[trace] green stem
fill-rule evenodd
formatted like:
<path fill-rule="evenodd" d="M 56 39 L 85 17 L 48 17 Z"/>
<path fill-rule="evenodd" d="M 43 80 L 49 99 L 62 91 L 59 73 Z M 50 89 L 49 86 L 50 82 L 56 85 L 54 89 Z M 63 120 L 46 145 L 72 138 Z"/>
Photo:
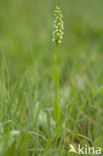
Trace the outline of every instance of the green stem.
<path fill-rule="evenodd" d="M 59 46 L 57 42 L 56 44 L 56 48 L 54 56 L 54 75 L 55 89 L 55 96 L 54 109 L 54 113 L 56 124 L 57 126 L 60 120 L 60 111 L 58 97 L 58 83 L 59 85 L 58 80 L 58 69 L 57 64 L 58 50 L 58 46 Z"/>

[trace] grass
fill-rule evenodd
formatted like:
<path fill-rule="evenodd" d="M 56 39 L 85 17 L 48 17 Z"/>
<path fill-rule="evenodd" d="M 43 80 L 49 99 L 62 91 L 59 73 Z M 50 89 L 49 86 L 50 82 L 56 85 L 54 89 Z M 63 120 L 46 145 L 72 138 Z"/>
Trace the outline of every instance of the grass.
<path fill-rule="evenodd" d="M 40 0 L 30 1 L 25 0 L 20 1 L 16 0 L 5 1 L 1 0 L 0 3 L 0 156 L 25 156 L 68 156 L 69 144 L 72 144 L 76 147 L 79 142 L 82 145 L 88 144 L 94 146 L 100 146 L 103 150 L 103 80 L 103 8 L 102 10 L 103 0 L 85 0 L 87 1 L 79 0 L 58 1 L 45 0 L 42 4 Z M 63 11 L 65 26 L 65 36 L 63 42 L 60 47 L 58 63 L 59 67 L 59 91 L 60 113 L 60 122 L 57 128 L 55 125 L 53 114 L 54 91 L 53 74 L 53 54 L 54 46 L 52 42 L 52 36 L 54 16 L 53 15 L 56 4 L 60 5 Z M 55 129 L 59 130 L 58 136 L 55 136 Z"/>

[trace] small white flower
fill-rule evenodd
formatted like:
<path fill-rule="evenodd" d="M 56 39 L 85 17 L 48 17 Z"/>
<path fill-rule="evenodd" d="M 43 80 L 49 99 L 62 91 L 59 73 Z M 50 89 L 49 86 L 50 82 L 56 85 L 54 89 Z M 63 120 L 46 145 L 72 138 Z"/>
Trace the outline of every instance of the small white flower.
<path fill-rule="evenodd" d="M 55 29 L 53 33 L 53 41 L 55 41 L 57 43 L 61 43 L 63 38 L 64 32 L 63 33 L 64 27 L 63 16 L 61 12 L 60 7 L 56 6 L 55 15 L 54 27 Z"/>

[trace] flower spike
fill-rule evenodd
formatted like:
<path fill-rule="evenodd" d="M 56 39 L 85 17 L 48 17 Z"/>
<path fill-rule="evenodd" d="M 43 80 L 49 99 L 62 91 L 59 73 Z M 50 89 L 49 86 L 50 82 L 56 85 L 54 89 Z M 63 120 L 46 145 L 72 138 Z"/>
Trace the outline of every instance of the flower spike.
<path fill-rule="evenodd" d="M 62 15 L 60 7 L 56 6 L 55 14 L 53 15 L 55 15 L 54 28 L 53 37 L 53 41 L 55 41 L 57 43 L 61 43 L 63 38 L 64 32 L 63 33 L 64 28 L 63 15 Z"/>

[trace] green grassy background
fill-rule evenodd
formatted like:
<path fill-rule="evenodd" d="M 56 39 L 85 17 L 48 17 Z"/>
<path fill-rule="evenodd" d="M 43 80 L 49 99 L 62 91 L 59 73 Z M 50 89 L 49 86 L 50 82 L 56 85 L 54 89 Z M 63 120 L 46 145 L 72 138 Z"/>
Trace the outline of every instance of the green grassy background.
<path fill-rule="evenodd" d="M 79 142 L 82 145 L 87 144 L 94 147 L 99 146 L 103 147 L 103 0 L 43 0 L 45 1 L 37 0 L 0 0 L 0 156 L 68 156 L 69 144 L 73 144 L 76 147 Z M 59 72 L 59 96 L 61 121 L 57 128 L 58 128 L 59 132 L 58 136 L 55 136 L 55 124 L 53 116 L 54 91 L 53 70 L 53 60 L 55 45 L 52 41 L 52 37 L 54 16 L 54 10 L 56 4 L 60 5 L 64 16 L 65 28 L 65 33 L 63 43 L 60 45 L 58 62 Z"/>

